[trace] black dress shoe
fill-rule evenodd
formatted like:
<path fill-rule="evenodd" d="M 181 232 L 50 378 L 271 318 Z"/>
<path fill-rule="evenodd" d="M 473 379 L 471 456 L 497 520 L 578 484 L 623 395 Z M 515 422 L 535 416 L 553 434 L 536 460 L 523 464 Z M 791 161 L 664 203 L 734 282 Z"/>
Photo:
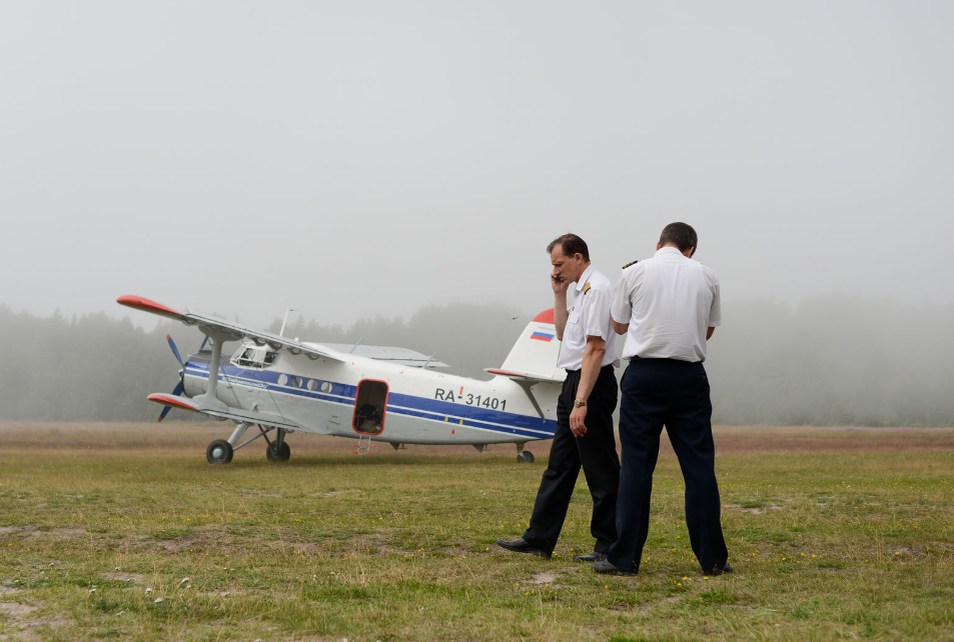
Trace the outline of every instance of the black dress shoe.
<path fill-rule="evenodd" d="M 711 572 L 710 575 L 716 576 L 728 573 L 733 573 L 734 569 L 729 563 L 725 563 L 722 568 L 714 567 Z"/>
<path fill-rule="evenodd" d="M 573 561 L 582 562 L 586 562 L 590 563 L 598 561 L 606 560 L 606 554 L 594 551 L 593 552 L 583 555 L 574 556 Z"/>
<path fill-rule="evenodd" d="M 632 576 L 638 574 L 634 571 L 627 571 L 620 569 L 608 561 L 604 559 L 605 560 L 595 561 L 592 565 L 593 570 L 601 574 L 607 574 L 625 576 Z"/>
<path fill-rule="evenodd" d="M 514 540 L 506 540 L 498 539 L 495 543 L 499 546 L 510 551 L 535 555 L 546 558 L 551 558 L 551 552 L 536 547 L 526 541 L 522 537 Z"/>

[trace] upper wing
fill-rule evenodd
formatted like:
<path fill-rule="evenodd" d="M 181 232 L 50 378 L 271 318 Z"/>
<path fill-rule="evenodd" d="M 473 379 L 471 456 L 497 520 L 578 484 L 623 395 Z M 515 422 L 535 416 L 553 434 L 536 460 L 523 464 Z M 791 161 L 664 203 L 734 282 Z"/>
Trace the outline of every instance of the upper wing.
<path fill-rule="evenodd" d="M 450 366 L 422 353 L 409 349 L 396 347 L 344 344 L 321 344 L 325 348 L 330 349 L 342 354 L 350 354 L 381 361 L 414 367 L 445 368 Z"/>
<path fill-rule="evenodd" d="M 284 348 L 293 354 L 305 354 L 314 360 L 323 357 L 338 361 L 346 361 L 347 355 L 318 344 L 305 343 L 254 329 L 214 317 L 185 310 L 181 312 L 144 298 L 132 295 L 123 295 L 116 300 L 118 304 L 180 321 L 187 325 L 196 326 L 206 335 L 216 334 L 225 336 L 227 340 L 240 340 L 246 337 L 260 346 L 268 344 L 274 351 Z"/>

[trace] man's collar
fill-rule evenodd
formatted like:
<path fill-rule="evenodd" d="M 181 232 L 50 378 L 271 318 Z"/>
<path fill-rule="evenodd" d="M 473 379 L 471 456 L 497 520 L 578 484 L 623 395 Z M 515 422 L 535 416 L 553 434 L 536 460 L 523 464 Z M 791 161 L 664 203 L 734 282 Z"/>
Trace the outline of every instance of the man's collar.
<path fill-rule="evenodd" d="M 655 252 L 654 257 L 657 257 L 663 255 L 677 255 L 682 256 L 685 258 L 681 251 L 678 248 L 670 246 L 666 246 L 659 249 Z"/>
<path fill-rule="evenodd" d="M 578 280 L 576 284 L 575 290 L 577 294 L 581 291 L 589 279 L 595 269 L 591 261 Z"/>

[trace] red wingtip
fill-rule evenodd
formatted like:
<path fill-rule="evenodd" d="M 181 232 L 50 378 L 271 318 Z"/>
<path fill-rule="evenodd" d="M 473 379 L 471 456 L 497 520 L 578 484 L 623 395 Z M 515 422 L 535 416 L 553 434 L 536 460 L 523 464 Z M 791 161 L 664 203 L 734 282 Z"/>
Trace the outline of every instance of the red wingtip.
<path fill-rule="evenodd" d="M 129 307 L 171 318 L 176 319 L 180 319 L 183 315 L 175 310 L 145 298 L 133 295 L 125 295 L 117 298 L 117 303 Z"/>
<path fill-rule="evenodd" d="M 514 376 L 519 377 L 524 376 L 519 373 L 516 373 L 498 369 L 487 369 L 486 372 L 493 374 L 508 376 Z"/>
<path fill-rule="evenodd" d="M 163 421 L 163 417 L 160 416 L 157 421 L 159 423 L 161 423 Z"/>
<path fill-rule="evenodd" d="M 554 310 L 555 309 L 551 308 L 538 314 L 533 320 L 533 322 L 546 323 L 550 324 L 554 324 Z"/>
<path fill-rule="evenodd" d="M 175 396 L 162 393 L 155 393 L 147 397 L 148 400 L 164 405 L 176 407 L 195 412 L 197 408 L 182 402 Z"/>

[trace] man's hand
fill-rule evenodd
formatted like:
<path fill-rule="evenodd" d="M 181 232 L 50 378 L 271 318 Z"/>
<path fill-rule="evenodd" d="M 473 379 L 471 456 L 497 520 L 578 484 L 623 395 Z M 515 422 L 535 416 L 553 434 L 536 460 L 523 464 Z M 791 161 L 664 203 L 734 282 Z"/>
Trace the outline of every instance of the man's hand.
<path fill-rule="evenodd" d="M 584 423 L 587 412 L 587 406 L 582 406 L 573 408 L 570 417 L 570 428 L 572 433 L 577 437 L 585 436 L 587 429 Z"/>
<path fill-rule="evenodd" d="M 551 286 L 554 293 L 560 295 L 560 294 L 565 295 L 568 289 L 570 282 L 562 277 L 561 272 L 555 268 L 551 273 Z"/>

